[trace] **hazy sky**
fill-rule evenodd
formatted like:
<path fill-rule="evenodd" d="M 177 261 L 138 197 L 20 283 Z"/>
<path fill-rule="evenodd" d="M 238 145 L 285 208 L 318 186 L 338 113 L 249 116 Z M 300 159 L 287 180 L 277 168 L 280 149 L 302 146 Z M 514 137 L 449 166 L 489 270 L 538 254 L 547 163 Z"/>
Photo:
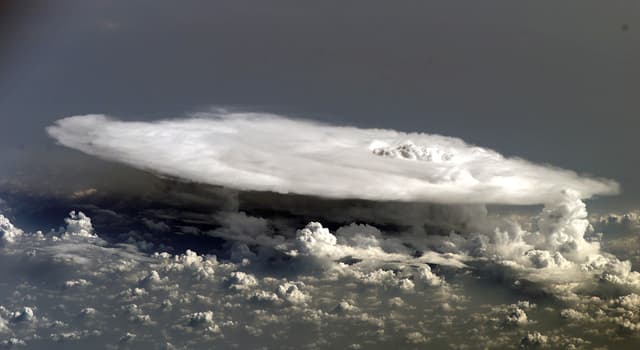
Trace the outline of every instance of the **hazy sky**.
<path fill-rule="evenodd" d="M 227 1 L 94 1 L 24 2 L 3 6 L 0 29 L 0 161 L 32 169 L 43 156 L 50 161 L 76 152 L 51 148 L 54 142 L 45 135 L 44 128 L 60 117 L 89 113 L 106 113 L 128 119 L 153 119 L 178 116 L 214 105 L 273 112 L 343 124 L 445 134 L 507 154 L 618 180 L 624 194 L 600 203 L 636 205 L 640 190 L 637 149 L 640 106 L 640 4 L 634 1 L 537 1 L 533 2 L 491 1 L 402 1 L 389 6 L 387 1 L 327 1 L 303 4 L 298 1 Z M 60 167 L 74 168 L 66 162 Z"/>

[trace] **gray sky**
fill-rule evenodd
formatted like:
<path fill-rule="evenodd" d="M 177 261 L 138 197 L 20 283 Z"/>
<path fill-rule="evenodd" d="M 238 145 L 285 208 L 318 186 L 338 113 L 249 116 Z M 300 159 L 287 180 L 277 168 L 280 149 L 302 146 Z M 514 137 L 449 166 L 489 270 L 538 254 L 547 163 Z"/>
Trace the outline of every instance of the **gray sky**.
<path fill-rule="evenodd" d="M 343 124 L 445 134 L 512 155 L 618 180 L 624 189 L 620 197 L 599 201 L 600 205 L 638 205 L 640 190 L 637 150 L 640 144 L 637 132 L 640 121 L 640 3 L 633 1 L 526 1 L 406 1 L 390 3 L 385 1 L 324 1 L 306 5 L 298 1 L 232 1 L 62 1 L 53 3 L 27 1 L 1 7 L 0 46 L 0 161 L 8 167 L 34 172 L 44 163 L 60 172 L 81 173 L 91 160 L 69 151 L 52 148 L 53 142 L 45 136 L 44 127 L 61 117 L 89 113 L 108 113 L 127 119 L 152 119 L 170 117 L 216 105 L 270 111 Z"/>

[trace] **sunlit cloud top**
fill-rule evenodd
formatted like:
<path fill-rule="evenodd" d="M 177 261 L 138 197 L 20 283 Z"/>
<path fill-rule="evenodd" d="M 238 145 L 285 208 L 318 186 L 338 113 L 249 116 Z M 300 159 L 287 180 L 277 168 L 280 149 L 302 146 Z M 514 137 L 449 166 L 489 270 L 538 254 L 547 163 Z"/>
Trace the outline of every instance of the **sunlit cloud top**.
<path fill-rule="evenodd" d="M 382 129 L 366 129 L 328 125 L 310 121 L 291 119 L 271 114 L 211 112 L 195 114 L 186 119 L 145 122 L 125 122 L 103 115 L 75 116 L 61 119 L 47 129 L 48 133 L 62 145 L 105 159 L 185 180 L 246 190 L 301 194 L 332 198 L 355 198 L 372 200 L 423 201 L 446 203 L 538 204 L 553 201 L 566 189 L 577 191 L 582 198 L 618 193 L 618 184 L 614 181 L 581 176 L 572 171 L 536 164 L 517 158 L 507 158 L 492 150 L 467 144 L 460 139 L 422 133 L 408 133 Z"/>

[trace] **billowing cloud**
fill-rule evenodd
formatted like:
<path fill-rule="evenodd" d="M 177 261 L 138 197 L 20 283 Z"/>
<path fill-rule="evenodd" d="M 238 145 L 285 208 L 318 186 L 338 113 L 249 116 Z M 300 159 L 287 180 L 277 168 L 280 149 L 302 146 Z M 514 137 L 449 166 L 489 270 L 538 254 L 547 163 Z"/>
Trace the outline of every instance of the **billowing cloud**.
<path fill-rule="evenodd" d="M 554 201 L 564 189 L 575 190 L 581 198 L 616 193 L 619 186 L 613 181 L 581 176 L 573 172 L 545 165 L 537 165 L 521 159 L 505 157 L 492 150 L 470 145 L 459 139 L 422 133 L 406 133 L 390 130 L 332 126 L 309 121 L 295 120 L 267 114 L 218 112 L 196 114 L 187 119 L 150 122 L 124 122 L 102 115 L 77 116 L 61 119 L 47 129 L 48 133 L 61 144 L 108 160 L 120 162 L 139 168 L 195 182 L 218 185 L 244 190 L 267 191 L 302 194 L 332 198 L 354 198 L 374 200 L 422 201 L 445 203 L 481 203 L 536 204 Z"/>
<path fill-rule="evenodd" d="M 0 246 L 10 243 L 14 242 L 16 238 L 22 235 L 22 231 L 14 226 L 5 216 L 0 214 Z"/>
<path fill-rule="evenodd" d="M 123 348 L 248 348 L 257 344 L 286 349 L 305 347 L 314 338 L 314 348 L 386 349 L 392 346 L 466 349 L 532 347 L 588 349 L 607 345 L 634 348 L 640 343 L 640 298 L 637 287 L 615 280 L 621 276 L 615 258 L 599 254 L 596 249 L 584 249 L 584 212 L 580 201 L 567 192 L 563 202 L 547 206 L 537 218 L 539 230 L 531 233 L 520 229 L 484 236 L 468 233 L 465 244 L 451 236 L 450 248 L 473 255 L 471 264 L 456 269 L 429 262 L 396 244 L 408 238 L 404 235 L 389 235 L 374 226 L 351 224 L 332 232 L 316 222 L 299 228 L 294 237 L 283 237 L 285 245 L 298 249 L 298 255 L 271 266 L 255 255 L 236 263 L 220 257 L 187 250 L 182 253 L 139 251 L 133 235 L 130 243 L 110 243 L 83 212 L 70 212 L 65 227 L 45 233 L 19 230 L 4 216 L 3 229 L 19 233 L 0 247 L 0 329 L 0 347 L 23 345 L 33 349 L 102 347 Z M 488 283 L 481 262 L 493 263 L 514 271 L 516 282 Z M 243 214 L 228 221 L 229 239 L 233 230 L 252 236 L 263 225 L 244 225 L 258 221 Z M 535 293 L 505 293 L 505 287 L 518 291 L 529 279 L 560 298 L 537 298 Z M 310 258 L 327 259 L 324 271 L 296 270 L 295 265 L 311 263 Z M 329 261 L 347 255 L 363 260 L 358 262 Z M 617 295 L 608 297 L 599 290 L 618 288 Z M 539 264 L 544 258 L 557 259 L 562 264 Z M 540 252 L 534 263 L 528 251 Z"/>
<path fill-rule="evenodd" d="M 96 221 L 79 211 L 71 211 L 62 228 L 48 232 L 21 230 L 6 217 L 0 217 L 0 232 L 12 234 L 0 247 L 0 273 L 0 346 L 24 345 L 36 349 L 50 348 L 55 341 L 70 349 L 94 346 L 149 348 L 244 348 L 263 343 L 275 348 L 298 348 L 317 338 L 317 345 L 309 348 L 376 348 L 425 346 L 431 348 L 511 348 L 515 347 L 584 348 L 611 345 L 637 346 L 640 342 L 640 275 L 629 264 L 601 250 L 599 242 L 591 235 L 584 204 L 574 191 L 564 191 L 559 201 L 545 205 L 540 214 L 529 218 L 530 224 L 497 225 L 494 230 L 454 232 L 444 235 L 412 230 L 388 232 L 386 227 L 356 223 L 340 226 L 311 222 L 288 234 L 272 217 L 259 218 L 246 213 L 221 212 L 216 218 L 222 226 L 208 233 L 231 242 L 243 259 L 206 254 L 197 244 L 170 247 L 139 241 L 142 237 L 130 232 L 119 242 L 93 225 Z M 141 224 L 155 234 L 143 239 L 161 239 L 156 229 Z"/>

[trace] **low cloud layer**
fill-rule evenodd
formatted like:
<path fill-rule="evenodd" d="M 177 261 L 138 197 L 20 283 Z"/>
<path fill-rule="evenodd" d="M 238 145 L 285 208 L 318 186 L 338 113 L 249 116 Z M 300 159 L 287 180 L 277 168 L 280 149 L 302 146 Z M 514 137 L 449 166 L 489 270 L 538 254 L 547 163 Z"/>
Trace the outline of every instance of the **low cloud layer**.
<path fill-rule="evenodd" d="M 319 349 L 449 348 L 453 349 L 496 348 L 600 349 L 609 346 L 622 349 L 636 349 L 640 341 L 640 285 L 637 272 L 630 271 L 628 264 L 600 251 L 598 241 L 591 241 L 583 203 L 569 191 L 559 203 L 547 205 L 539 216 L 530 218 L 538 229 L 530 230 L 514 223 L 506 229 L 441 236 L 426 236 L 412 232 L 389 233 L 370 225 L 350 224 L 331 231 L 316 221 L 298 228 L 293 235 L 274 236 L 270 231 L 272 220 L 241 214 L 225 214 L 221 228 L 203 235 L 225 235 L 233 252 L 229 259 L 158 244 L 141 238 L 160 239 L 154 234 L 126 232 L 126 241 L 117 242 L 93 227 L 93 220 L 82 212 L 71 212 L 61 228 L 47 232 L 21 230 L 0 212 L 0 348 L 67 349 L 105 348 L 116 349 L 187 349 L 238 348 Z M 146 226 L 149 232 L 172 231 L 176 228 L 156 222 Z M 632 247 L 627 253 L 638 255 Z M 465 264 L 450 264 L 457 259 Z"/>
<path fill-rule="evenodd" d="M 195 182 L 225 186 L 242 190 L 268 191 L 336 198 L 353 198 L 374 200 L 423 201 L 446 203 L 540 204 L 556 201 L 564 189 L 574 190 L 582 198 L 617 193 L 618 185 L 613 181 L 580 176 L 574 172 L 545 165 L 539 165 L 515 158 L 507 158 L 492 150 L 470 145 L 459 139 L 420 133 L 405 133 L 389 130 L 331 126 L 308 121 L 287 119 L 276 115 L 241 113 L 198 113 L 188 119 L 147 122 L 124 122 L 102 115 L 77 116 L 61 119 L 47 129 L 48 133 L 62 145 L 109 160 L 124 163 L 131 166 Z"/>

